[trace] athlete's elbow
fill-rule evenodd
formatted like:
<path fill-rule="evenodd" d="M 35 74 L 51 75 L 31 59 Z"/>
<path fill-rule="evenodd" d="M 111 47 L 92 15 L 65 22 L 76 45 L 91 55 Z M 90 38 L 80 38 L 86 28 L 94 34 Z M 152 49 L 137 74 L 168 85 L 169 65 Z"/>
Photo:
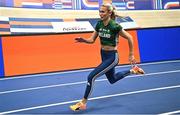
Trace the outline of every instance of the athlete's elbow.
<path fill-rule="evenodd" d="M 134 36 L 130 35 L 127 37 L 128 41 L 132 41 L 133 43 L 133 37 Z"/>
<path fill-rule="evenodd" d="M 96 41 L 92 40 L 89 40 L 88 44 L 89 43 L 92 44 Z"/>

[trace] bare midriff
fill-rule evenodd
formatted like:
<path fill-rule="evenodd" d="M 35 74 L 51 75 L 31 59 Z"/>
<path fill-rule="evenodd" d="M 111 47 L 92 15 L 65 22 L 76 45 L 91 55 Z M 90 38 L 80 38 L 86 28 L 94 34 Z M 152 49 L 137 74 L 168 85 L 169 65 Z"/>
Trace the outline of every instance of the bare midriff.
<path fill-rule="evenodd" d="M 104 51 L 108 51 L 117 50 L 117 46 L 113 46 L 101 45 L 101 49 L 106 50 Z"/>

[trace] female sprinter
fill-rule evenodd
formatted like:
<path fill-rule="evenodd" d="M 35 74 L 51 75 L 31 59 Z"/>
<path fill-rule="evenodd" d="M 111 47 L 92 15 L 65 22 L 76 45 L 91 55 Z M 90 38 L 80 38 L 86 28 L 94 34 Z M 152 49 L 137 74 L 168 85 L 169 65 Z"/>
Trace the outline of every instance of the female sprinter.
<path fill-rule="evenodd" d="M 96 25 L 95 30 L 92 35 L 89 39 L 78 38 L 74 39 L 78 42 L 90 43 L 94 43 L 97 37 L 99 36 L 101 45 L 101 56 L 102 60 L 101 64 L 97 67 L 89 74 L 88 79 L 88 80 L 84 96 L 82 100 L 74 105 L 71 105 L 70 108 L 71 110 L 76 111 L 81 110 L 85 110 L 87 101 L 92 91 L 94 82 L 96 78 L 104 74 L 105 74 L 109 82 L 112 84 L 123 78 L 128 75 L 133 74 L 144 74 L 144 73 L 143 69 L 142 69 L 136 65 L 132 69 L 115 73 L 115 66 L 118 64 L 119 60 L 117 49 L 119 35 L 126 39 L 127 39 L 129 47 L 129 61 L 132 62 L 136 59 L 134 59 L 133 48 L 133 43 L 132 36 L 124 30 L 123 30 L 121 26 L 115 22 L 115 8 L 110 4 L 105 4 L 100 7 L 99 13 L 100 17 L 100 21 L 98 21 Z"/>

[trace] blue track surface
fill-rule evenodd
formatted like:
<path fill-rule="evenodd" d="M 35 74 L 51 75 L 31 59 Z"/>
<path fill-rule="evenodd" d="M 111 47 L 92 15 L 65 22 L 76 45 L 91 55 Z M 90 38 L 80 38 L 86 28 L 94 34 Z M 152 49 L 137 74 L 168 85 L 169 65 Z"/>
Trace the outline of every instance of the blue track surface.
<path fill-rule="evenodd" d="M 69 109 L 69 105 L 73 104 L 79 101 L 83 96 L 86 85 L 86 80 L 87 76 L 93 69 L 74 71 L 56 73 L 42 74 L 27 76 L 23 76 L 15 78 L 5 78 L 0 79 L 0 114 L 10 113 L 17 114 L 23 113 L 24 114 L 70 114 L 74 113 L 83 114 L 158 114 L 170 112 L 180 113 L 180 60 L 173 60 L 175 61 L 170 61 L 151 63 L 145 63 L 140 65 L 146 72 L 145 76 L 133 75 L 129 76 L 112 85 L 108 82 L 105 76 L 100 77 L 96 80 L 94 89 L 87 106 L 87 110 L 78 112 L 74 112 Z M 119 66 L 115 69 L 120 70 L 130 68 L 129 64 L 126 66 Z"/>

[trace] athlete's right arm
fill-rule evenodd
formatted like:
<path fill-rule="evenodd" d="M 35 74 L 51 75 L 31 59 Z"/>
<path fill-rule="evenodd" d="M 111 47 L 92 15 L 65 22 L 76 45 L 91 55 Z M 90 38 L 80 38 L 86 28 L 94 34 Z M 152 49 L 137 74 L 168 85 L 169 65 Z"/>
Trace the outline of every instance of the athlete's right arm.
<path fill-rule="evenodd" d="M 90 43 L 90 44 L 95 42 L 95 41 L 98 36 L 98 32 L 96 31 L 94 31 L 91 36 L 90 38 L 86 39 L 79 37 L 74 39 L 78 42 Z"/>

